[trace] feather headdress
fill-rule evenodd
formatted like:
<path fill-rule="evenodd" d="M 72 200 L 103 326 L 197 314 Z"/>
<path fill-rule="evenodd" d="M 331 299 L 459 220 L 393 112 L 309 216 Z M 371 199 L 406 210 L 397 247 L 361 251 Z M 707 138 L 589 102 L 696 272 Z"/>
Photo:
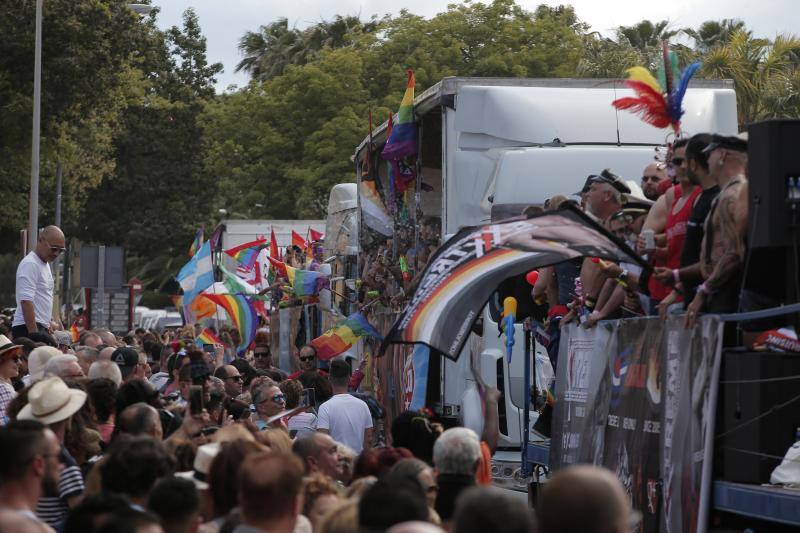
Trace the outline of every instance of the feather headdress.
<path fill-rule="evenodd" d="M 663 46 L 663 68 L 659 70 L 659 77 L 664 77 L 660 83 L 646 68 L 638 66 L 627 70 L 628 78 L 624 84 L 635 92 L 636 96 L 619 98 L 611 103 L 617 109 L 625 109 L 637 114 L 647 123 L 659 128 L 672 127 L 676 134 L 680 134 L 680 121 L 684 111 L 682 107 L 683 99 L 690 80 L 700 66 L 699 62 L 691 63 L 679 74 L 676 55 L 668 50 L 666 41 Z"/>

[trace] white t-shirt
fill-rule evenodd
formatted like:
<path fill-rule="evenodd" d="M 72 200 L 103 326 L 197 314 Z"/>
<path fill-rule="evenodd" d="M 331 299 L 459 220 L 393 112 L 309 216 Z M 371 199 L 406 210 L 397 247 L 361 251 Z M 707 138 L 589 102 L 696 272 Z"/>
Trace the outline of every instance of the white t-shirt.
<path fill-rule="evenodd" d="M 33 250 L 24 257 L 18 266 L 16 273 L 16 309 L 13 320 L 12 326 L 25 325 L 21 301 L 33 301 L 36 322 L 49 327 L 52 315 L 54 280 L 48 263 L 41 260 Z"/>
<path fill-rule="evenodd" d="M 334 440 L 346 445 L 359 454 L 363 449 L 364 433 L 367 428 L 373 427 L 372 419 L 367 403 L 349 394 L 337 394 L 320 406 L 318 414 L 317 429 L 327 429 Z"/>

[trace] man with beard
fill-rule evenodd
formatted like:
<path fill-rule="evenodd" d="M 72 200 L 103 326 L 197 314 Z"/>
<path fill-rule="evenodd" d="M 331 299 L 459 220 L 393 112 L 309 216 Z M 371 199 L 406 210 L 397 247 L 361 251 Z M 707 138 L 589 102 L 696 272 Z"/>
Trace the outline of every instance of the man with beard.
<path fill-rule="evenodd" d="M 660 195 L 659 189 L 659 185 L 663 180 L 667 178 L 665 165 L 661 163 L 652 162 L 645 167 L 642 174 L 641 183 L 642 191 L 646 199 L 653 201 L 657 200 Z"/>
<path fill-rule="evenodd" d="M 700 269 L 700 261 L 701 244 L 704 233 L 704 222 L 709 212 L 713 201 L 719 193 L 720 189 L 715 180 L 710 174 L 708 163 L 708 155 L 702 151 L 710 144 L 712 138 L 711 134 L 697 134 L 692 137 L 686 146 L 685 154 L 687 175 L 690 182 L 699 187 L 702 191 L 696 200 L 689 219 L 686 225 L 686 234 L 680 260 L 680 268 L 674 269 L 659 266 L 655 270 L 654 275 L 661 283 L 682 289 L 686 306 L 694 297 L 696 288 L 702 280 Z"/>
<path fill-rule="evenodd" d="M 40 498 L 45 491 L 52 492 L 57 491 L 61 467 L 60 454 L 60 444 L 55 434 L 42 423 L 30 420 L 16 420 L 0 430 L 0 448 L 3 452 L 0 456 L 0 508 L 13 512 L 32 522 L 32 531 L 53 531 L 37 517 L 34 511 Z"/>

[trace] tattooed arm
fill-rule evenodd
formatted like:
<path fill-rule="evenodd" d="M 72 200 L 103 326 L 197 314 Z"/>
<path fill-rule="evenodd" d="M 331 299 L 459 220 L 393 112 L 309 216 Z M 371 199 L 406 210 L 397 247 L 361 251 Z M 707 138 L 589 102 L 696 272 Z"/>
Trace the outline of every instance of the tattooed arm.
<path fill-rule="evenodd" d="M 748 187 L 746 181 L 738 186 L 730 187 L 720 198 L 716 214 L 718 215 L 718 234 L 720 255 L 714 262 L 712 270 L 705 282 L 707 288 L 712 292 L 718 289 L 734 277 L 741 268 L 745 254 L 745 242 L 747 222 L 747 193 Z"/>

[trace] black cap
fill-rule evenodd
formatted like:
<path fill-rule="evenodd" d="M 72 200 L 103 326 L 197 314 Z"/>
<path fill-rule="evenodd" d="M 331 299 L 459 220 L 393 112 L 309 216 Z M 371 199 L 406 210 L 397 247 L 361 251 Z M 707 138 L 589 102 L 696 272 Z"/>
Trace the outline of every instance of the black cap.
<path fill-rule="evenodd" d="M 607 183 L 613 186 L 618 191 L 623 194 L 630 194 L 631 192 L 630 188 L 625 183 L 622 178 L 612 172 L 608 169 L 604 169 L 600 174 L 588 176 L 583 190 L 577 194 L 581 194 L 589 190 L 592 183 Z"/>
<path fill-rule="evenodd" d="M 716 134 L 712 136 L 712 140 L 703 151 L 703 153 L 709 153 L 717 148 L 721 148 L 733 151 L 743 152 L 747 152 L 748 146 L 748 136 L 746 132 L 733 136 L 725 136 Z"/>
<path fill-rule="evenodd" d="M 126 346 L 117 348 L 111 355 L 111 360 L 119 366 L 122 376 L 126 377 L 132 373 L 138 363 L 139 358 L 138 353 L 135 349 Z"/>

